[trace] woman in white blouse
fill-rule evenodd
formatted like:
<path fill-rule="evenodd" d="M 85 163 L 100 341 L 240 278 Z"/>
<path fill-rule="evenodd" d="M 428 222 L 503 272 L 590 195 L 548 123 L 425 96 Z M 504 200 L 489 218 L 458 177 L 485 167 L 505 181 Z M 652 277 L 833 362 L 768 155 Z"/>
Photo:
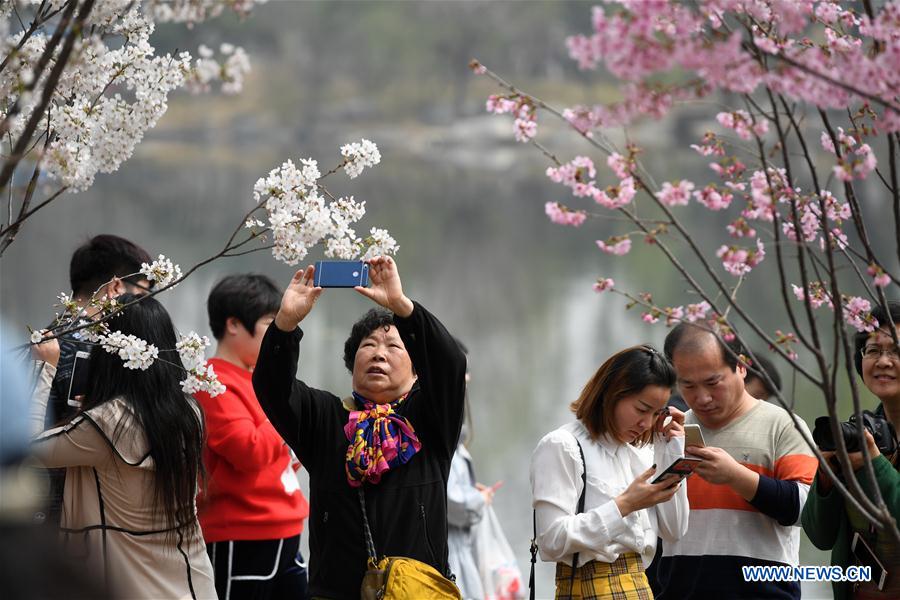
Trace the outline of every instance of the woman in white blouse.
<path fill-rule="evenodd" d="M 658 465 L 660 472 L 684 453 L 683 413 L 665 406 L 676 374 L 664 356 L 650 346 L 634 346 L 612 356 L 596 372 L 571 407 L 577 419 L 544 436 L 532 456 L 531 479 L 536 525 L 536 542 L 543 560 L 556 562 L 556 598 L 652 599 L 652 593 L 644 571 L 654 557 L 658 536 L 673 542 L 687 531 L 689 509 L 686 490 L 677 477 L 650 484 Z M 577 507 L 584 490 L 584 507 L 580 512 Z"/>

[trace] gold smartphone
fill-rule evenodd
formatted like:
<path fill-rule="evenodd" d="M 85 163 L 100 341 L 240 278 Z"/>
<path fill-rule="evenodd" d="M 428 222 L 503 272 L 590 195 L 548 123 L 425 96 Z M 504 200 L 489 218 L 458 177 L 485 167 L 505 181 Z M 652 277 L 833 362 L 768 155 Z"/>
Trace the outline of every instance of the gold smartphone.
<path fill-rule="evenodd" d="M 695 424 L 685 424 L 684 428 L 685 430 L 685 446 L 694 446 L 705 447 L 705 442 L 699 425 Z"/>

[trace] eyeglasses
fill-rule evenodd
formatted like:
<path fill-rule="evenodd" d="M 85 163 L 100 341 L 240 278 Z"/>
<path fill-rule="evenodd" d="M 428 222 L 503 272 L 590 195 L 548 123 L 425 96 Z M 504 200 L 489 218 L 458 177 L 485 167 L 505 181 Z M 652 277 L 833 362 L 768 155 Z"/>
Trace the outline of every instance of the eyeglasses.
<path fill-rule="evenodd" d="M 152 292 L 155 285 L 155 281 L 149 281 L 149 285 L 145 285 L 139 282 L 146 280 L 135 278 L 125 278 L 122 280 L 134 287 L 135 287 L 144 292 Z"/>
<path fill-rule="evenodd" d="M 861 349 L 860 354 L 864 360 L 879 360 L 884 354 L 889 359 L 895 362 L 900 361 L 900 347 L 893 345 L 886 348 L 882 348 L 878 346 L 870 345 Z"/>

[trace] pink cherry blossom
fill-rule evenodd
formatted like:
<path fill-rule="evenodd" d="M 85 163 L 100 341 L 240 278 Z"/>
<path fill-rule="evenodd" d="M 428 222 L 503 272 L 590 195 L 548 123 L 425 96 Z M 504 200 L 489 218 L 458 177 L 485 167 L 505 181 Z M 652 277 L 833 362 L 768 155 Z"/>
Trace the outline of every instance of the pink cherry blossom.
<path fill-rule="evenodd" d="M 598 119 L 591 111 L 591 109 L 584 107 L 574 107 L 563 110 L 563 116 L 570 124 L 574 128 L 579 132 L 587 134 L 595 125 Z"/>
<path fill-rule="evenodd" d="M 597 192 L 593 179 L 596 175 L 594 164 L 590 158 L 578 155 L 575 159 L 558 167 L 551 167 L 546 170 L 546 175 L 553 181 L 564 185 L 572 189 L 573 194 L 577 197 L 593 197 Z"/>
<path fill-rule="evenodd" d="M 868 144 L 862 144 L 851 153 L 848 153 L 841 157 L 833 168 L 833 172 L 838 179 L 849 182 L 855 179 L 864 179 L 874 170 L 877 165 L 877 160 L 874 153 Z"/>
<path fill-rule="evenodd" d="M 745 248 L 736 246 L 729 246 L 725 245 L 721 246 L 717 252 L 717 256 L 722 259 L 723 267 L 731 274 L 735 276 L 741 276 L 748 273 L 764 259 L 765 255 L 764 244 L 757 238 L 755 250 Z"/>
<path fill-rule="evenodd" d="M 719 139 L 711 132 L 707 132 L 704 137 L 700 145 L 692 144 L 690 147 L 696 151 L 702 156 L 725 156 L 726 153 L 723 145 Z"/>
<path fill-rule="evenodd" d="M 613 289 L 615 284 L 613 279 L 607 278 L 600 278 L 593 284 L 593 288 L 597 293 L 601 293 L 605 291 Z"/>
<path fill-rule="evenodd" d="M 518 102 L 506 96 L 492 95 L 488 97 L 486 104 L 486 110 L 491 113 L 496 114 L 501 114 L 510 113 L 516 110 Z"/>
<path fill-rule="evenodd" d="M 617 153 L 612 153 L 607 160 L 607 164 L 614 172 L 620 180 L 630 176 L 631 172 L 631 165 L 629 160 Z"/>
<path fill-rule="evenodd" d="M 825 305 L 833 309 L 833 305 L 830 295 L 821 281 L 814 281 L 808 283 L 809 299 L 811 307 L 815 309 Z M 806 292 L 803 287 L 791 284 L 792 290 L 798 300 L 803 301 L 806 296 Z"/>
<path fill-rule="evenodd" d="M 688 322 L 695 322 L 704 319 L 709 311 L 711 310 L 711 306 L 705 301 L 700 301 L 702 302 L 687 305 L 685 311 L 685 320 Z"/>
<path fill-rule="evenodd" d="M 572 210 L 557 202 L 547 202 L 545 205 L 545 212 L 548 217 L 553 223 L 566 226 L 580 227 L 588 217 L 584 211 Z"/>
<path fill-rule="evenodd" d="M 870 264 L 867 268 L 867 273 L 873 277 L 873 284 L 874 286 L 883 288 L 890 284 L 891 280 L 890 276 L 878 265 L 874 264 Z"/>
<path fill-rule="evenodd" d="M 519 142 L 526 143 L 536 136 L 537 128 L 537 124 L 534 119 L 522 118 L 517 118 L 514 122 L 514 129 L 515 139 Z"/>
<path fill-rule="evenodd" d="M 615 209 L 620 208 L 630 203 L 633 199 L 636 193 L 633 178 L 629 177 L 621 181 L 619 186 L 611 186 L 603 190 L 597 190 L 594 196 L 594 200 L 600 205 L 610 209 Z"/>
<path fill-rule="evenodd" d="M 680 180 L 673 184 L 669 182 L 664 182 L 660 191 L 657 196 L 659 201 L 668 206 L 683 206 L 688 204 L 691 193 L 694 189 L 694 185 L 691 181 L 685 180 Z"/>
<path fill-rule="evenodd" d="M 756 230 L 751 227 L 743 217 L 739 217 L 739 218 L 731 222 L 726 228 L 729 233 L 732 237 L 741 238 L 745 237 L 752 238 L 756 236 Z"/>
<path fill-rule="evenodd" d="M 629 237 L 614 236 L 605 241 L 601 240 L 596 241 L 598 248 L 605 253 L 620 256 L 627 254 L 631 250 L 632 243 Z"/>
<path fill-rule="evenodd" d="M 754 135 L 761 136 L 765 134 L 768 130 L 768 123 L 763 120 L 758 120 L 755 124 L 749 112 L 742 110 L 738 110 L 730 112 L 721 112 L 716 115 L 717 121 L 726 128 L 734 130 L 741 139 L 750 140 Z"/>
<path fill-rule="evenodd" d="M 711 210 L 717 211 L 728 208 L 733 198 L 733 194 L 727 191 L 720 191 L 715 185 L 711 184 L 700 190 L 693 192 L 693 197 L 699 202 Z"/>
<path fill-rule="evenodd" d="M 755 45 L 761 50 L 769 54 L 777 54 L 779 50 L 779 47 L 776 41 L 770 38 L 761 36 L 754 36 L 753 40 Z"/>
<path fill-rule="evenodd" d="M 641 317 L 644 322 L 650 324 L 654 324 L 658 322 L 659 318 L 650 312 L 644 312 Z"/>
<path fill-rule="evenodd" d="M 663 312 L 666 317 L 665 326 L 670 327 L 678 323 L 683 319 L 685 312 L 684 308 L 680 306 L 665 308 Z"/>
<path fill-rule="evenodd" d="M 854 296 L 849 296 L 844 298 L 844 317 L 847 323 L 862 332 L 873 332 L 879 323 L 870 315 L 871 305 L 869 301 L 863 298 Z"/>
<path fill-rule="evenodd" d="M 824 2 L 820 2 L 816 8 L 815 13 L 816 17 L 823 22 L 830 25 L 836 23 L 842 11 L 840 5 L 828 1 Z"/>

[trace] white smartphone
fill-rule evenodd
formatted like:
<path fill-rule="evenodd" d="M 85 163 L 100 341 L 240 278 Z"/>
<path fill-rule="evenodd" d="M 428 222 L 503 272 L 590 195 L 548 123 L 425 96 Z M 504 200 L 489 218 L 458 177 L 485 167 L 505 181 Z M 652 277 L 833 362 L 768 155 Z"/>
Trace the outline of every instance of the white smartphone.
<path fill-rule="evenodd" d="M 684 424 L 685 434 L 685 446 L 694 446 L 705 447 L 705 442 L 699 425 L 695 424 Z"/>
<path fill-rule="evenodd" d="M 883 589 L 888 573 L 884 566 L 866 542 L 860 535 L 859 532 L 855 532 L 851 544 L 851 551 L 858 563 L 863 566 L 868 566 L 872 569 L 871 580 L 876 584 L 879 591 Z"/>
<path fill-rule="evenodd" d="M 88 380 L 88 371 L 90 352 L 82 351 L 77 351 L 74 358 L 70 375 L 69 386 L 67 394 L 67 403 L 69 407 L 81 408 L 81 398 L 85 391 Z"/>

